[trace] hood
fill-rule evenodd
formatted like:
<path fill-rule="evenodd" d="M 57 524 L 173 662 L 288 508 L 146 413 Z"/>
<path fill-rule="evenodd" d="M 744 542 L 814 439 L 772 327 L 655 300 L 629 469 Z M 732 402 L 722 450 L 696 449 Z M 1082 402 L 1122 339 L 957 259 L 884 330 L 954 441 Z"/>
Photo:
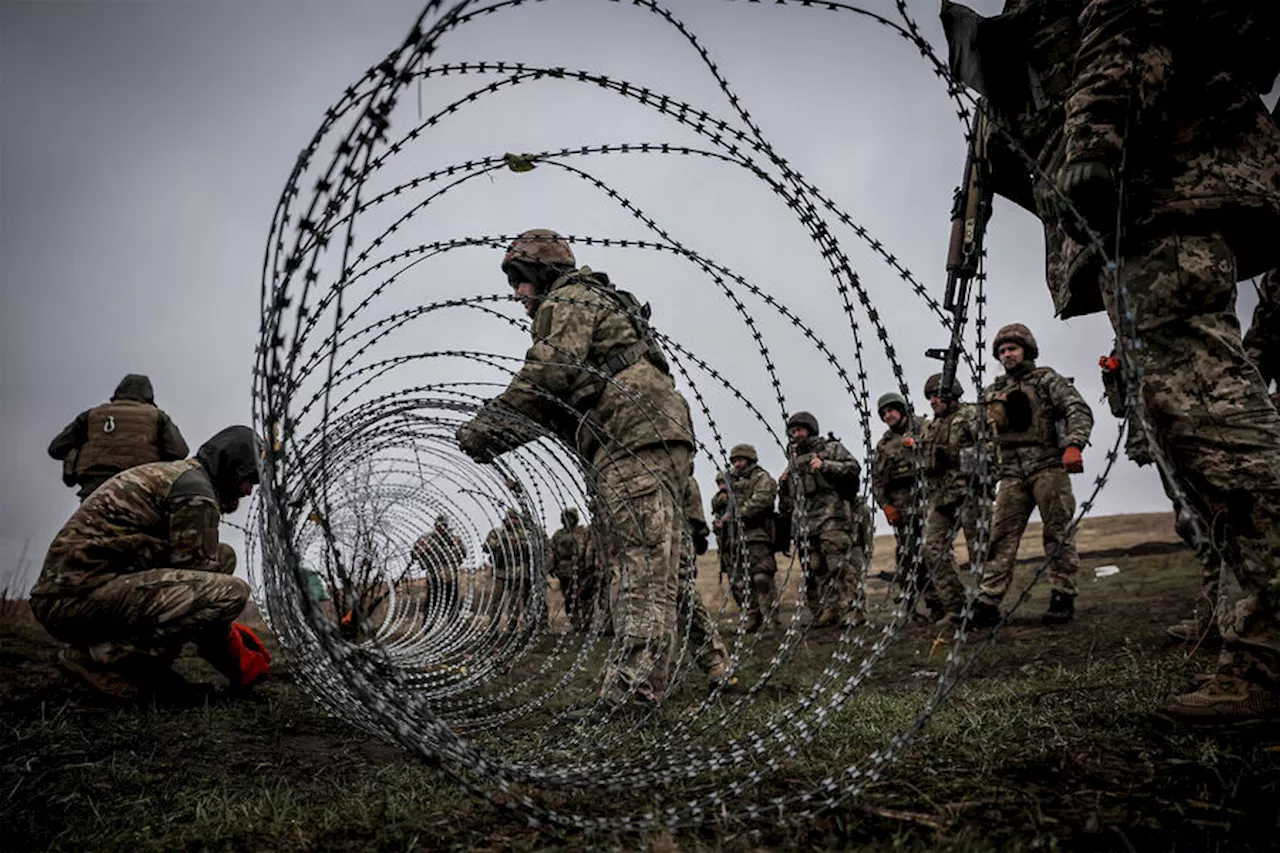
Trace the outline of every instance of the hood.
<path fill-rule="evenodd" d="M 220 499 L 224 500 L 239 499 L 239 483 L 246 480 L 256 485 L 259 481 L 257 463 L 262 450 L 262 442 L 248 426 L 237 425 L 225 428 L 204 443 L 195 456 L 209 476 Z"/>
<path fill-rule="evenodd" d="M 148 376 L 140 374 L 127 374 L 119 383 L 112 396 L 111 400 L 132 400 L 145 403 L 154 404 L 154 393 L 152 384 Z"/>

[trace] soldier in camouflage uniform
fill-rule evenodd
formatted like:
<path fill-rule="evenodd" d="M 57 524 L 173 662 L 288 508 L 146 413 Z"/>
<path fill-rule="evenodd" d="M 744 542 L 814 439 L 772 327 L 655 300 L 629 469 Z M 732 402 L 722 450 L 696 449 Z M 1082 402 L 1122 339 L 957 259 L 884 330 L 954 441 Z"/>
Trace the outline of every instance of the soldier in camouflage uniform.
<path fill-rule="evenodd" d="M 1057 314 L 1064 319 L 1105 310 L 1122 341 L 1135 334 L 1142 346 L 1122 349 L 1141 375 L 1140 402 L 1179 484 L 1200 517 L 1212 521 L 1216 545 L 1241 591 L 1218 616 L 1225 642 L 1216 673 L 1197 691 L 1173 698 L 1165 710 L 1177 718 L 1213 722 L 1280 714 L 1280 421 L 1260 376 L 1245 354 L 1235 313 L 1236 282 L 1280 266 L 1280 125 L 1260 100 L 1280 72 L 1280 4 L 1141 0 L 1008 0 L 1004 17 L 987 23 L 1006 30 L 1003 36 L 966 44 L 981 60 L 1003 61 L 1010 73 L 981 73 L 1015 85 L 985 88 L 998 123 L 1040 166 L 1034 174 L 1003 137 L 992 139 L 990 167 L 994 191 L 1034 211 L 1045 226 L 1048 279 Z M 1115 272 L 1108 270 L 1098 244 L 1109 252 L 1119 239 Z M 1100 239 L 1095 245 L 1064 197 Z M 963 53 L 967 40 L 956 40 L 952 52 Z M 1000 56 L 1010 46 L 1020 55 Z"/>
<path fill-rule="evenodd" d="M 797 542 L 804 536 L 809 563 L 805 568 L 805 595 L 808 608 L 815 616 L 814 627 L 819 628 L 840 623 L 850 611 L 861 614 L 863 538 L 868 533 L 858 525 L 854 505 L 863 503 L 858 493 L 862 466 L 834 436 L 822 437 L 816 416 L 804 411 L 791 415 L 786 424 L 790 445 L 788 467 L 780 476 L 779 514 L 790 519 L 792 533 Z"/>
<path fill-rule="evenodd" d="M 115 474 L 133 466 L 152 462 L 182 460 L 188 455 L 188 447 L 180 432 L 165 412 L 155 406 L 152 384 L 146 375 L 128 374 L 118 385 L 109 402 L 81 413 L 53 439 L 47 451 L 52 458 L 63 461 L 63 479 L 65 484 L 79 486 L 78 496 L 82 501 L 99 486 Z"/>
<path fill-rule="evenodd" d="M 600 497 L 605 524 L 618 546 L 619 591 L 613 614 L 620 638 L 605 674 L 601 697 L 608 703 L 655 703 L 664 694 L 674 636 L 682 525 L 681 501 L 694 441 L 689 405 L 675 387 L 666 358 L 648 324 L 648 307 L 614 285 L 606 274 L 579 267 L 566 240 L 554 232 L 538 229 L 521 234 L 508 249 L 501 267 L 532 320 L 532 343 L 523 366 L 504 391 L 457 431 L 460 448 L 481 463 L 550 432 L 578 451 Z"/>
<path fill-rule="evenodd" d="M 245 686 L 264 671 L 263 662 L 236 645 L 241 634 L 231 626 L 249 599 L 249 585 L 232 575 L 236 562 L 234 550 L 217 540 L 221 512 L 232 512 L 258 481 L 259 444 L 250 428 L 237 426 L 222 430 L 202 446 L 194 459 L 136 465 L 113 477 L 88 496 L 50 544 L 39 580 L 30 595 L 32 614 L 56 638 L 71 645 L 58 656 L 62 667 L 104 693 L 125 698 L 156 689 L 176 677 L 169 669 L 185 642 L 194 642 L 200 654 L 237 685 Z"/>
<path fill-rule="evenodd" d="M 957 572 L 954 555 L 954 540 L 959 529 L 964 529 L 969 557 L 973 560 L 982 499 L 975 495 L 966 495 L 969 475 L 973 473 L 977 439 L 974 421 L 975 407 L 960 402 L 964 391 L 956 379 L 947 394 L 942 394 L 942 375 L 938 373 L 928 377 L 923 391 L 935 416 L 924 424 L 921 441 L 924 474 L 927 482 L 930 508 L 925 523 L 924 563 L 929 582 L 925 592 L 926 603 L 935 622 L 959 612 L 964 602 L 965 590 Z"/>
<path fill-rule="evenodd" d="M 412 558 L 426 574 L 427 592 L 426 615 L 429 620 L 434 613 L 437 620 L 449 620 L 455 616 L 460 604 L 459 577 L 467 552 L 465 544 L 449 527 L 447 517 L 441 515 L 436 518 L 433 530 L 421 536 L 415 543 L 412 550 Z"/>
<path fill-rule="evenodd" d="M 731 538 L 742 545 L 734 549 L 732 582 L 739 586 L 749 615 L 745 630 L 751 632 L 758 631 L 771 613 L 773 625 L 777 623 L 775 574 L 778 566 L 774 557 L 774 512 L 777 488 L 774 478 L 758 464 L 758 456 L 754 446 L 747 444 L 736 444 L 730 451 L 729 494 L 731 499 L 725 524 L 731 529 Z"/>
<path fill-rule="evenodd" d="M 586 560 L 589 543 L 589 533 L 587 528 L 579 523 L 578 509 L 570 507 L 561 513 L 562 528 L 550 538 L 550 571 L 558 580 L 567 620 L 572 630 L 581 633 L 587 629 L 593 609 L 584 600 L 585 585 L 587 581 L 587 569 Z"/>
<path fill-rule="evenodd" d="M 716 539 L 721 583 L 726 576 L 730 579 L 730 590 L 736 605 L 741 609 L 744 600 L 742 584 L 735 583 L 733 531 L 732 524 L 727 524 L 730 502 L 725 473 L 717 470 L 715 478 L 718 489 L 711 499 L 712 526 Z"/>
<path fill-rule="evenodd" d="M 1042 618 L 1045 624 L 1060 624 L 1073 620 L 1079 560 L 1070 526 L 1075 510 L 1075 501 L 1068 474 L 1083 472 L 1082 448 L 1087 445 L 1093 424 L 1092 411 L 1072 383 L 1049 367 L 1037 367 L 1038 346 L 1029 328 L 1019 323 L 1002 327 L 993 340 L 993 352 L 1006 370 L 983 392 L 987 418 L 992 424 L 1000 474 L 992 521 L 990 559 L 981 580 L 972 623 L 973 627 L 991 627 L 1000 621 L 999 605 L 1010 585 L 1021 538 L 1033 509 L 1040 509 L 1043 541 L 1052 589 L 1050 606 Z"/>
<path fill-rule="evenodd" d="M 923 560 L 912 566 L 911 544 L 919 539 L 923 521 L 916 509 L 916 502 L 913 494 L 919 474 L 917 466 L 917 443 L 923 429 L 919 419 L 909 411 L 906 401 L 899 393 L 888 392 L 877 400 L 877 414 L 888 428 L 876 445 L 872 465 L 872 495 L 895 532 L 895 579 L 901 589 L 911 588 L 914 575 L 916 594 L 923 594 L 928 583 L 927 576 L 919 577 L 923 572 Z"/>
<path fill-rule="evenodd" d="M 492 610 L 495 628 L 503 621 L 501 617 L 505 614 L 504 632 L 517 631 L 525 614 L 531 606 L 533 576 L 531 531 L 519 510 L 509 506 L 501 524 L 489 531 L 482 547 L 489 555 L 493 567 Z"/>
<path fill-rule="evenodd" d="M 697 573 L 696 558 L 707 552 L 709 530 L 702 507 L 700 489 L 691 472 L 687 479 L 683 502 L 683 509 L 686 528 L 682 557 L 677 609 L 679 624 L 688 626 L 688 639 L 697 664 L 707 675 L 710 689 L 727 687 L 734 681 L 729 674 L 729 654 L 716 626 L 697 588 Z"/>

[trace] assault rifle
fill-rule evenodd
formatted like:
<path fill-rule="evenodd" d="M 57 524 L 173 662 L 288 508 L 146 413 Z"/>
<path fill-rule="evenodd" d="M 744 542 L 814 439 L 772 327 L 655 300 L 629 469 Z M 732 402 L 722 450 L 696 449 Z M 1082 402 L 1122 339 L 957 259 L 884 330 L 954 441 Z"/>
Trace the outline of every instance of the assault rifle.
<path fill-rule="evenodd" d="M 948 401 L 956 378 L 967 318 L 970 286 L 978 271 L 982 255 L 986 224 L 991 214 L 992 192 L 990 186 L 986 148 L 987 122 L 984 108 L 980 105 L 976 113 L 961 184 L 954 192 L 949 246 L 946 264 L 947 280 L 943 304 L 944 309 L 952 314 L 950 343 L 946 349 L 932 348 L 926 351 L 926 357 L 943 360 L 939 396 Z"/>

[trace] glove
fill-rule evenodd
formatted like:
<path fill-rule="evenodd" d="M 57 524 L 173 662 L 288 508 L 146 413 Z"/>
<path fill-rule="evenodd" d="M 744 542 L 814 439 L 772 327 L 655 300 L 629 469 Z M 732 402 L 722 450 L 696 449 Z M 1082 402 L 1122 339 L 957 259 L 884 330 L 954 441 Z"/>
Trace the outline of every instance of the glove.
<path fill-rule="evenodd" d="M 236 664 L 238 671 L 234 673 L 225 673 L 234 685 L 241 687 L 251 686 L 267 676 L 270 672 L 271 654 L 252 630 L 241 623 L 233 622 L 227 637 L 227 649 Z"/>
<path fill-rule="evenodd" d="M 705 554 L 709 546 L 709 542 L 707 534 L 703 533 L 694 533 L 692 537 L 694 549 L 696 555 L 701 555 Z"/>
<path fill-rule="evenodd" d="M 884 505 L 883 510 L 884 514 L 888 522 L 894 527 L 901 526 L 903 520 L 899 511 L 893 505 Z"/>
<path fill-rule="evenodd" d="M 1074 446 L 1069 446 L 1063 453 L 1062 461 L 1065 471 L 1070 474 L 1075 474 L 1082 473 L 1084 469 L 1082 455 L 1080 449 Z"/>
<path fill-rule="evenodd" d="M 1091 229 L 1099 235 L 1104 237 L 1114 232 L 1119 201 L 1116 185 L 1111 170 L 1106 164 L 1096 161 L 1082 160 L 1066 166 L 1059 179 L 1059 188 L 1080 214 Z M 1061 221 L 1063 229 L 1076 242 L 1086 245 L 1092 241 L 1069 210 L 1064 210 Z"/>
<path fill-rule="evenodd" d="M 459 448 L 476 462 L 483 464 L 491 462 L 494 457 L 484 430 L 477 426 L 474 419 L 459 426 L 456 432 L 456 438 Z"/>

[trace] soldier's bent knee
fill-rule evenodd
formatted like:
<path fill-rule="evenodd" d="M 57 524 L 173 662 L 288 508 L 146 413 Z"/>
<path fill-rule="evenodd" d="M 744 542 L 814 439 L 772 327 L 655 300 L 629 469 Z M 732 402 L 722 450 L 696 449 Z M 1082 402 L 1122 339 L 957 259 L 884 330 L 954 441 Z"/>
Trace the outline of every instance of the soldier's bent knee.
<path fill-rule="evenodd" d="M 217 547 L 217 562 L 219 574 L 233 575 L 237 565 L 237 556 L 235 551 L 229 544 L 223 543 L 219 543 Z"/>

